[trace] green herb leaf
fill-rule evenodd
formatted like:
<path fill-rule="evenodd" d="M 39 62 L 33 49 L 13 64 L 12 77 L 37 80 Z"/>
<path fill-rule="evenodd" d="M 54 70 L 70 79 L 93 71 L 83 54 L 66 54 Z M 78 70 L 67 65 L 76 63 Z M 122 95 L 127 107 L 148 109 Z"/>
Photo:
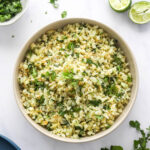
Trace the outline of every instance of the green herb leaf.
<path fill-rule="evenodd" d="M 115 54 L 113 55 L 113 59 L 112 63 L 116 65 L 118 71 L 120 72 L 123 67 L 123 63 L 119 57 L 118 58 L 117 54 Z"/>
<path fill-rule="evenodd" d="M 101 115 L 96 115 L 96 118 L 100 120 L 102 120 L 104 117 Z"/>
<path fill-rule="evenodd" d="M 89 58 L 87 58 L 86 63 L 91 65 L 92 64 L 96 66 L 97 67 L 99 66 L 95 63 Z"/>
<path fill-rule="evenodd" d="M 97 106 L 98 106 L 102 103 L 101 100 L 89 100 L 89 104 L 90 104 L 96 107 Z"/>
<path fill-rule="evenodd" d="M 44 103 L 44 101 L 45 99 L 43 94 L 40 98 L 41 99 L 37 99 L 36 101 L 38 105 L 40 105 Z"/>
<path fill-rule="evenodd" d="M 131 127 L 135 128 L 141 135 L 139 138 L 140 139 L 134 140 L 133 144 L 134 150 L 150 150 L 150 148 L 147 148 L 148 141 L 150 141 L 150 127 L 148 128 L 147 129 L 148 133 L 147 133 L 143 130 L 141 129 L 140 124 L 138 121 L 130 121 L 129 123 Z M 110 149 L 106 148 L 101 148 L 101 150 L 122 150 L 124 149 L 120 146 L 111 146 Z"/>
<path fill-rule="evenodd" d="M 37 74 L 37 69 L 35 68 L 34 67 L 32 71 L 34 71 L 32 73 L 33 77 L 37 77 L 38 73 Z"/>
<path fill-rule="evenodd" d="M 28 66 L 29 72 L 34 78 L 37 77 L 38 74 L 37 69 L 34 65 L 35 64 L 29 64 Z"/>
<path fill-rule="evenodd" d="M 53 82 L 56 78 L 56 74 L 55 71 L 53 71 L 49 74 L 51 75 L 51 79 Z"/>
<path fill-rule="evenodd" d="M 44 82 L 40 81 L 39 82 L 36 78 L 33 83 L 35 90 L 38 90 L 39 88 L 44 89 L 45 87 L 45 86 Z M 31 84 L 32 84 L 32 83 L 31 82 Z"/>
<path fill-rule="evenodd" d="M 66 79 L 73 79 L 74 74 L 73 71 L 65 71 L 67 72 L 63 72 L 63 77 Z"/>
<path fill-rule="evenodd" d="M 67 46 L 68 49 L 70 50 L 74 50 L 76 44 L 74 43 L 76 42 L 70 42 Z"/>
<path fill-rule="evenodd" d="M 120 146 L 111 146 L 111 150 L 122 150 L 124 149 Z"/>
<path fill-rule="evenodd" d="M 140 129 L 140 123 L 137 121 L 130 121 L 129 123 L 131 127 L 136 128 L 136 130 L 140 131 L 141 127 Z"/>
<path fill-rule="evenodd" d="M 58 4 L 55 2 L 58 0 L 50 0 L 50 2 L 53 6 L 54 8 L 58 8 Z"/>
<path fill-rule="evenodd" d="M 108 110 L 110 110 L 110 108 L 109 104 L 105 104 L 103 107 L 103 109 Z"/>
<path fill-rule="evenodd" d="M 75 107 L 72 107 L 72 111 L 74 112 L 78 112 L 82 109 L 81 108 L 77 106 L 73 106 Z"/>
<path fill-rule="evenodd" d="M 118 93 L 118 90 L 115 83 L 115 77 L 111 77 L 107 76 L 103 79 L 102 87 L 105 95 L 110 95 L 108 96 L 112 95 L 116 95 L 117 97 Z"/>
<path fill-rule="evenodd" d="M 128 76 L 127 79 L 128 82 L 132 82 L 132 77 L 130 76 Z"/>
<path fill-rule="evenodd" d="M 64 18 L 67 16 L 67 11 L 63 11 L 61 14 L 61 17 Z"/>

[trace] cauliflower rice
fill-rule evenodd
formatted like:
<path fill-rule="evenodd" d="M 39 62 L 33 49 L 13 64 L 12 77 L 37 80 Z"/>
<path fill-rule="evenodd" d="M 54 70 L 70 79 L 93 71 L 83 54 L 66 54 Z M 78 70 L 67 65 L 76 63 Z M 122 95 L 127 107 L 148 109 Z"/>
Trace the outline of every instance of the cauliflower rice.
<path fill-rule="evenodd" d="M 30 46 L 24 60 L 19 67 L 18 81 L 20 86 L 21 100 L 24 107 L 27 113 L 35 122 L 53 133 L 62 137 L 74 138 L 74 139 L 82 137 L 91 136 L 112 126 L 117 117 L 121 114 L 124 108 L 129 102 L 131 94 L 132 78 L 128 64 L 122 50 L 118 47 L 117 40 L 112 38 L 102 29 L 97 26 L 81 23 L 82 24 L 77 23 L 75 24 L 69 24 L 61 29 L 51 30 L 44 34 L 33 43 Z"/>

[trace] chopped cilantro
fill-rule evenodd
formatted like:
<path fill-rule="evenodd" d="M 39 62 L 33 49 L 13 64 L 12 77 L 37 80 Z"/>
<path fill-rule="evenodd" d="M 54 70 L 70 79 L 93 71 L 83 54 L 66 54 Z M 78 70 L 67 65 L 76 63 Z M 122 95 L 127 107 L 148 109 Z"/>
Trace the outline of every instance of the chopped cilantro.
<path fill-rule="evenodd" d="M 39 105 L 43 104 L 45 99 L 43 94 L 40 98 L 41 99 L 37 99 L 37 101 L 36 101 L 38 105 Z"/>
<path fill-rule="evenodd" d="M 110 76 L 112 77 L 107 76 L 105 77 L 104 77 L 102 85 L 103 90 L 105 95 L 109 95 L 109 96 L 113 95 L 117 95 L 118 94 L 118 90 L 115 84 L 116 77 Z"/>
<path fill-rule="evenodd" d="M 101 100 L 89 100 L 89 104 L 90 104 L 96 107 L 97 106 L 98 106 L 102 103 Z"/>
<path fill-rule="evenodd" d="M 95 63 L 89 58 L 87 58 L 86 63 L 91 65 L 92 64 L 96 66 L 97 67 L 99 66 Z"/>
<path fill-rule="evenodd" d="M 64 72 L 63 73 L 63 77 L 66 79 L 73 79 L 74 74 L 73 71 L 66 71 Z"/>
<path fill-rule="evenodd" d="M 128 82 L 132 82 L 132 77 L 130 76 L 128 76 L 127 79 Z"/>
<path fill-rule="evenodd" d="M 76 46 L 75 42 L 69 42 L 69 45 L 68 43 L 67 47 L 69 50 L 74 50 L 74 49 Z"/>
<path fill-rule="evenodd" d="M 56 72 L 54 71 L 53 70 L 50 74 L 52 82 L 53 81 L 56 79 Z"/>
<path fill-rule="evenodd" d="M 61 116 L 65 116 L 63 115 L 67 114 L 67 111 L 65 111 L 61 109 L 59 112 L 60 117 Z"/>
<path fill-rule="evenodd" d="M 32 71 L 34 71 L 32 73 L 33 77 L 37 77 L 38 73 L 37 74 L 37 69 L 35 68 L 34 67 Z"/>
<path fill-rule="evenodd" d="M 102 120 L 104 117 L 101 115 L 95 115 L 98 120 Z"/>
<path fill-rule="evenodd" d="M 45 86 L 44 82 L 40 81 L 39 82 L 36 78 L 33 83 L 35 90 L 38 90 L 39 88 L 44 89 L 45 87 Z"/>
<path fill-rule="evenodd" d="M 112 63 L 115 65 L 116 65 L 117 70 L 120 72 L 123 67 L 123 63 L 119 57 L 118 58 L 117 54 L 115 54 L 113 55 L 113 59 Z"/>
<path fill-rule="evenodd" d="M 83 71 L 82 74 L 84 76 L 88 75 L 89 74 L 85 71 Z"/>
<path fill-rule="evenodd" d="M 93 61 L 89 58 L 88 57 L 86 63 L 89 64 L 93 64 Z"/>
<path fill-rule="evenodd" d="M 29 72 L 34 78 L 37 77 L 38 73 L 37 72 L 37 68 L 33 65 L 35 64 L 29 64 L 28 66 Z"/>
<path fill-rule="evenodd" d="M 75 126 L 75 130 L 82 130 L 84 129 L 79 126 Z"/>
<path fill-rule="evenodd" d="M 108 110 L 110 110 L 110 106 L 107 104 L 106 103 L 103 107 L 103 109 Z"/>
<path fill-rule="evenodd" d="M 81 108 L 77 106 L 73 106 L 75 107 L 72 107 L 72 111 L 74 112 L 78 112 L 82 109 Z"/>

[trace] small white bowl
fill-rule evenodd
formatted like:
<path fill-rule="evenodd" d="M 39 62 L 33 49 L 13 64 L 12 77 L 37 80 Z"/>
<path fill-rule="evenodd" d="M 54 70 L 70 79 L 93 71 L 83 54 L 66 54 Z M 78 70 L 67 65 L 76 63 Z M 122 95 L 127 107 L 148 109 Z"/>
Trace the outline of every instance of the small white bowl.
<path fill-rule="evenodd" d="M 17 16 L 15 16 L 9 20 L 4 22 L 0 22 L 0 26 L 5 26 L 13 24 L 15 22 L 20 18 L 21 18 L 21 17 L 25 12 L 27 9 L 29 2 L 29 0 L 21 0 L 22 6 L 23 8 L 21 12 L 17 14 L 15 15 Z"/>

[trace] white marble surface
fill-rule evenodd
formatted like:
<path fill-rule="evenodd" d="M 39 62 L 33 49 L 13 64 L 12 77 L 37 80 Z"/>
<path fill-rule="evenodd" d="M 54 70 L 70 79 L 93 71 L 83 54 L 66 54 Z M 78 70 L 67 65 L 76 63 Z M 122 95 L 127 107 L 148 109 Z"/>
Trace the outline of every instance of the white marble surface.
<path fill-rule="evenodd" d="M 13 140 L 24 150 L 83 150 L 99 150 L 103 146 L 108 146 L 112 144 L 119 144 L 123 145 L 125 150 L 132 150 L 132 140 L 138 135 L 134 130 L 129 128 L 128 124 L 129 120 L 134 119 L 141 121 L 143 127 L 147 127 L 150 123 L 150 100 L 149 96 L 150 74 L 150 24 L 141 25 L 137 25 L 131 22 L 128 17 L 127 12 L 119 14 L 114 12 L 108 5 L 108 0 L 59 0 L 59 9 L 55 9 L 47 2 L 50 0 L 30 0 L 29 8 L 23 17 L 19 21 L 14 24 L 10 26 L 4 27 L 0 27 L 0 134 L 7 136 Z M 25 119 L 17 107 L 13 93 L 12 81 L 13 71 L 14 65 L 17 57 L 22 47 L 32 34 L 42 27 L 56 20 L 61 19 L 60 14 L 64 10 L 68 10 L 68 17 L 84 17 L 94 19 L 102 22 L 108 25 L 117 31 L 127 42 L 131 48 L 134 55 L 137 61 L 139 71 L 140 79 L 140 85 L 138 94 L 136 102 L 131 112 L 127 118 L 120 127 L 116 129 L 113 133 L 99 140 L 92 142 L 80 144 L 72 144 L 60 142 L 49 138 L 35 130 Z M 16 38 L 10 38 L 13 34 Z M 46 16 L 45 11 L 49 12 Z M 137 0 L 133 0 L 134 3 Z"/>

